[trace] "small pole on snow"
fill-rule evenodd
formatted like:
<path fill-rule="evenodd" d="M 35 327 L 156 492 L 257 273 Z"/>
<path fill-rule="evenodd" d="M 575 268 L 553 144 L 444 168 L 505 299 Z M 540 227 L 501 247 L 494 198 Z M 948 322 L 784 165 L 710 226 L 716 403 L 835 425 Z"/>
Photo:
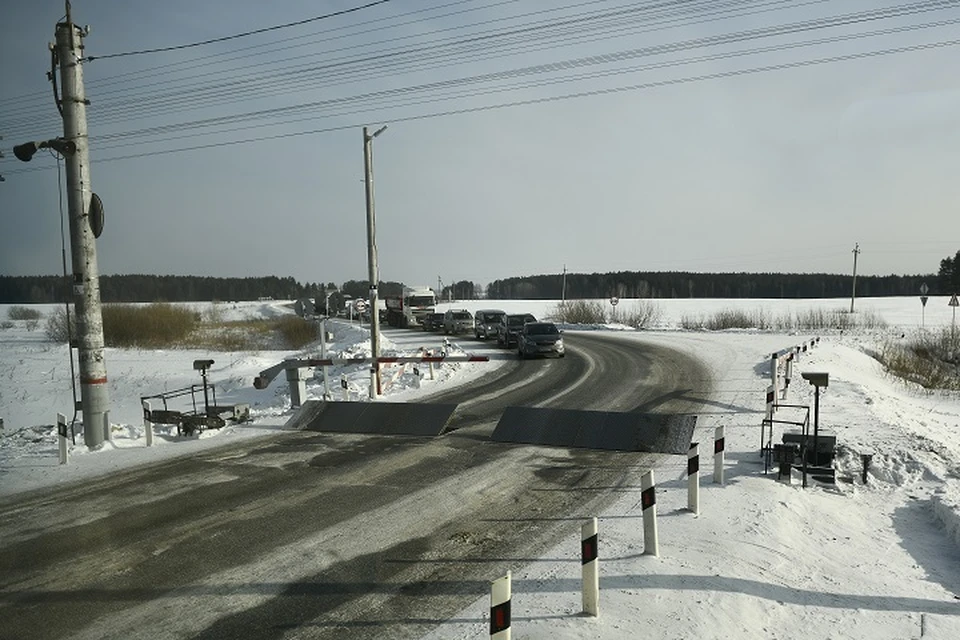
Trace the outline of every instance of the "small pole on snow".
<path fill-rule="evenodd" d="M 599 588 L 598 531 L 598 518 L 593 517 L 581 526 L 581 551 L 582 573 L 582 604 L 584 613 L 593 616 L 598 616 Z"/>
<path fill-rule="evenodd" d="M 492 582 L 491 587 L 490 630 L 490 636 L 492 640 L 511 640 L 511 572 L 507 571 L 506 575 Z"/>
<path fill-rule="evenodd" d="M 643 518 L 644 534 L 644 555 L 648 555 L 659 556 L 657 524 L 656 520 L 657 514 L 655 492 L 655 487 L 654 472 L 651 470 L 642 475 L 641 482 L 641 486 L 642 490 L 641 499 Z"/>
<path fill-rule="evenodd" d="M 713 480 L 715 484 L 724 484 L 725 444 L 725 430 L 724 426 L 719 426 L 715 428 L 714 451 L 714 465 Z"/>
<path fill-rule="evenodd" d="M 66 416 L 61 413 L 57 413 L 58 442 L 59 458 L 59 464 L 63 465 L 68 463 L 67 434 Z"/>
<path fill-rule="evenodd" d="M 688 452 L 687 474 L 688 472 L 688 509 L 695 514 L 699 514 L 699 443 L 692 443 Z"/>

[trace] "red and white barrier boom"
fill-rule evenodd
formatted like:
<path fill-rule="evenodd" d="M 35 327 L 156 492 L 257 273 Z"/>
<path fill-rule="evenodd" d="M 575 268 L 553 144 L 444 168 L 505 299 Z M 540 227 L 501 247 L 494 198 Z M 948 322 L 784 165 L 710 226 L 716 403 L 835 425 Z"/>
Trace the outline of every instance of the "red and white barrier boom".
<path fill-rule="evenodd" d="M 258 389 L 265 389 L 281 372 L 292 369 L 341 365 L 376 363 L 383 364 L 406 363 L 474 362 L 486 362 L 490 359 L 486 356 L 465 355 L 461 356 L 451 355 L 442 355 L 440 356 L 401 356 L 397 357 L 383 356 L 376 358 L 363 356 L 351 358 L 321 358 L 289 359 L 262 371 L 254 380 L 254 387 Z"/>

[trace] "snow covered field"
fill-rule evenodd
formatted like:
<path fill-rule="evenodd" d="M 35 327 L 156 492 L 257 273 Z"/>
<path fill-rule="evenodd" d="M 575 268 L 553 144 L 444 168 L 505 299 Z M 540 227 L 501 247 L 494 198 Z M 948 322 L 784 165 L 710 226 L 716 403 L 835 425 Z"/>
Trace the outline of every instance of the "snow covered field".
<path fill-rule="evenodd" d="M 829 371 L 831 385 L 821 393 L 821 427 L 835 431 L 839 442 L 838 475 L 852 479 L 832 487 L 786 485 L 765 474 L 758 452 L 770 353 L 799 343 L 812 335 L 749 331 L 689 332 L 678 329 L 682 317 L 738 309 L 775 316 L 814 309 L 849 310 L 849 300 L 656 300 L 662 314 L 655 329 L 636 333 L 613 326 L 605 328 L 631 340 L 659 342 L 697 355 L 713 369 L 718 392 L 699 419 L 697 437 L 701 444 L 701 508 L 698 517 L 686 510 L 685 458 L 658 471 L 660 557 L 643 555 L 639 476 L 607 512 L 594 514 L 600 522 L 600 617 L 580 617 L 579 519 L 570 521 L 570 538 L 535 561 L 519 558 L 513 572 L 513 637 L 562 639 L 569 638 L 960 638 L 960 428 L 960 395 L 926 391 L 887 375 L 869 353 L 885 340 L 901 340 L 921 330 L 921 307 L 918 298 L 857 299 L 857 315 L 881 317 L 888 326 L 865 331 L 825 332 L 819 347 L 801 358 L 786 402 L 812 405 L 812 388 L 799 378 L 799 371 Z M 254 390 L 252 376 L 290 355 L 317 355 L 319 346 L 304 352 L 214 353 L 194 351 L 107 350 L 114 440 L 97 453 L 73 446 L 69 465 L 57 465 L 54 419 L 57 412 L 73 415 L 67 349 L 47 341 L 41 327 L 31 331 L 21 322 L 0 332 L 0 416 L 5 420 L 0 442 L 0 495 L 77 480 L 85 476 L 274 432 L 289 418 L 289 395 L 282 375 L 267 390 Z M 145 448 L 139 397 L 199 382 L 190 364 L 199 357 L 216 360 L 210 372 L 220 403 L 250 403 L 255 422 L 205 432 L 198 438 L 177 438 L 173 427 L 159 432 L 153 448 Z M 436 380 L 415 377 L 411 367 L 385 372 L 387 400 L 409 400 L 443 386 L 464 383 L 503 362 L 478 364 L 446 363 L 436 369 Z M 489 599 L 479 593 L 476 603 L 435 631 L 429 638 L 479 638 L 488 635 Z M 331 322 L 333 355 L 369 354 L 368 332 L 355 326 Z M 442 335 L 397 331 L 382 342 L 385 355 L 439 347 Z M 722 486 L 710 484 L 709 442 L 717 425 L 726 426 L 727 482 Z M 471 309 L 495 307 L 549 316 L 556 302 L 473 301 L 451 305 Z M 368 376 L 363 366 L 330 371 L 334 397 L 340 397 L 339 376 L 346 375 L 352 399 L 366 398 Z M 291 311 L 281 302 L 221 304 L 221 314 L 238 318 Z M 925 328 L 949 326 L 953 317 L 946 298 L 934 297 L 926 305 Z M 860 481 L 861 452 L 874 455 L 866 486 Z M 452 352 L 478 350 L 479 344 L 467 338 L 454 340 Z M 320 398 L 323 390 L 319 374 L 308 382 L 308 396 Z M 617 310 L 628 310 L 633 301 L 622 300 Z M 6 319 L 8 306 L 0 306 L 0 319 Z M 776 417 L 791 420 L 786 408 Z"/>

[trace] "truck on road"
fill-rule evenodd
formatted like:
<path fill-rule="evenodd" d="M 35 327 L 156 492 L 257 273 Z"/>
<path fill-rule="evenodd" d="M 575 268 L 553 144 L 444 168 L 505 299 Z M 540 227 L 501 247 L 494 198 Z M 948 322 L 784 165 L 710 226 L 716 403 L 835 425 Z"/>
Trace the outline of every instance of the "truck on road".
<path fill-rule="evenodd" d="M 403 328 L 423 326 L 423 317 L 435 312 L 436 296 L 433 290 L 428 287 L 404 287 L 401 296 L 385 297 L 387 322 L 390 326 Z"/>

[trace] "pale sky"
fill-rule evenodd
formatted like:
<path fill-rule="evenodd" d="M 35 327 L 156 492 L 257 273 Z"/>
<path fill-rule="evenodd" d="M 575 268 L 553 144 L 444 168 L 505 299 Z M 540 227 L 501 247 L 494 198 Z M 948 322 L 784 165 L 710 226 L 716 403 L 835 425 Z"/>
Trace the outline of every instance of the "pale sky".
<path fill-rule="evenodd" d="M 97 247 L 101 274 L 138 273 L 224 276 L 290 275 L 304 283 L 368 278 L 361 127 L 389 127 L 375 142 L 376 229 L 381 279 L 420 285 L 465 280 L 483 284 L 510 276 L 570 272 L 647 271 L 851 272 L 853 245 L 860 244 L 858 274 L 936 273 L 941 259 L 960 250 L 959 181 L 960 99 L 956 44 L 743 74 L 738 71 L 958 40 L 960 2 L 752 0 L 674 1 L 396 0 L 347 15 L 182 51 L 92 60 L 86 64 L 93 188 L 105 203 L 106 225 Z M 12 158 L 12 145 L 63 133 L 46 75 L 50 62 L 47 46 L 65 6 L 58 0 L 5 0 L 0 28 L 0 175 L 0 275 L 58 274 L 61 264 L 56 170 L 51 157 L 39 153 L 29 165 Z M 91 26 L 85 52 L 93 57 L 217 38 L 367 4 L 368 0 L 260 2 L 256 0 L 75 0 L 74 20 Z M 862 14 L 854 24 L 690 46 L 691 41 L 888 8 L 901 14 L 884 20 Z M 387 91 L 397 92 L 255 119 L 237 118 L 258 111 Z M 426 89 L 412 87 L 553 64 L 545 69 Z M 165 151 L 285 134 L 285 138 L 161 154 Z M 586 93 L 595 95 L 478 111 L 474 108 Z M 219 126 L 195 129 L 185 123 L 222 117 Z M 717 60 L 716 55 L 761 50 Z"/>

